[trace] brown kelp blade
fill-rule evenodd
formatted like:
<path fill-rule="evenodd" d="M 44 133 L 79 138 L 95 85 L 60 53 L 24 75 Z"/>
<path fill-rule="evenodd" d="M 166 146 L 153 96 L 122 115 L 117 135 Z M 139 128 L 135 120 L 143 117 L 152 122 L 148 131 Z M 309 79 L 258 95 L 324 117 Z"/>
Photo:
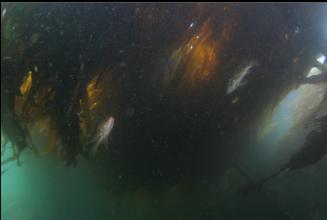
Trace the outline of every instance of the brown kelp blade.
<path fill-rule="evenodd" d="M 321 127 L 310 132 L 308 136 L 306 138 L 304 145 L 299 152 L 298 152 L 291 157 L 286 166 L 290 169 L 296 169 L 303 168 L 310 165 L 314 164 L 318 162 L 326 155 L 327 151 L 327 132 L 325 128 L 321 125 Z M 325 116 L 322 120 L 326 120 L 327 116 Z M 326 121 L 321 121 L 321 123 L 326 123 Z"/>
<path fill-rule="evenodd" d="M 260 192 L 264 184 L 270 180 L 274 177 L 279 175 L 282 172 L 287 169 L 286 167 L 282 167 L 281 169 L 269 176 L 264 178 L 257 182 L 250 184 L 249 185 L 244 187 L 239 190 L 239 192 L 243 194 L 247 194 L 251 193 Z"/>

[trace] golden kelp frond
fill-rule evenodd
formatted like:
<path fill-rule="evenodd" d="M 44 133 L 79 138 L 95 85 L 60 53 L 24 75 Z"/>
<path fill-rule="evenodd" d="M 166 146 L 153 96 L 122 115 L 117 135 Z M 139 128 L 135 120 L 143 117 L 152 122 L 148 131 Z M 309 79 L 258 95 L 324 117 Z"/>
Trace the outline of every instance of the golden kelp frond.
<path fill-rule="evenodd" d="M 20 87 L 20 91 L 23 96 L 26 96 L 30 90 L 30 89 L 32 85 L 32 71 L 29 71 L 25 77 L 23 82 Z"/>
<path fill-rule="evenodd" d="M 111 96 L 112 92 L 111 81 L 111 76 L 109 72 L 104 72 L 95 76 L 94 76 L 87 86 L 87 90 L 88 102 L 90 110 L 94 109 L 103 99 L 107 99 Z"/>
<path fill-rule="evenodd" d="M 94 118 L 105 114 L 107 110 L 107 105 L 105 105 L 111 97 L 113 90 L 111 86 L 111 75 L 107 72 L 102 72 L 101 74 L 97 74 L 91 79 L 86 88 L 86 96 L 81 99 L 80 100 L 81 111 L 80 118 L 80 127 L 84 135 L 85 136 L 81 138 L 83 143 L 83 138 L 85 139 L 86 135 L 91 131 L 92 126 L 91 122 L 94 122 Z"/>
<path fill-rule="evenodd" d="M 54 120 L 49 117 L 46 117 L 46 118 L 38 120 L 37 122 L 33 123 L 31 128 L 30 126 L 31 131 L 32 129 L 32 134 L 37 137 L 39 136 L 43 136 L 47 137 L 46 139 L 46 143 L 43 144 L 37 148 L 32 144 L 33 150 L 32 148 L 33 151 L 37 150 L 36 154 L 40 156 L 49 154 L 52 156 L 57 157 L 58 155 L 59 139 L 58 129 L 56 124 Z"/>
<path fill-rule="evenodd" d="M 213 23 L 209 17 L 202 25 L 197 32 L 190 37 L 178 48 L 173 52 L 170 58 L 173 61 L 174 65 L 166 75 L 166 79 L 164 79 L 164 83 L 169 84 L 171 80 L 180 79 L 182 84 L 189 88 L 193 88 L 200 84 L 209 80 L 213 74 L 215 69 L 220 63 L 220 58 L 223 46 L 229 39 L 232 31 L 232 27 L 227 21 L 223 24 L 218 38 L 214 37 Z"/>
<path fill-rule="evenodd" d="M 25 122 L 37 122 L 37 121 L 45 118 L 46 116 L 46 108 L 45 104 L 47 99 L 51 99 L 52 93 L 51 94 L 51 89 L 45 86 L 39 89 L 33 97 L 34 98 L 30 98 L 27 96 L 20 96 L 16 97 L 15 104 L 15 113 L 20 116 L 21 119 Z"/>
<path fill-rule="evenodd" d="M 185 61 L 187 66 L 186 69 L 188 76 L 186 76 L 186 80 L 192 85 L 194 83 L 198 80 L 204 80 L 208 79 L 213 72 L 214 67 L 218 64 L 219 60 L 218 59 L 218 43 L 210 39 L 212 35 L 212 31 L 209 24 L 205 24 L 201 29 L 199 34 L 191 38 L 184 48 L 185 54 L 187 56 Z"/>
<path fill-rule="evenodd" d="M 100 92 L 99 88 L 98 90 L 96 83 L 97 85 L 97 80 L 99 76 L 100 75 L 96 75 L 96 76 L 92 78 L 92 79 L 87 86 L 87 93 L 88 97 L 90 100 L 95 99 L 97 98 Z"/>

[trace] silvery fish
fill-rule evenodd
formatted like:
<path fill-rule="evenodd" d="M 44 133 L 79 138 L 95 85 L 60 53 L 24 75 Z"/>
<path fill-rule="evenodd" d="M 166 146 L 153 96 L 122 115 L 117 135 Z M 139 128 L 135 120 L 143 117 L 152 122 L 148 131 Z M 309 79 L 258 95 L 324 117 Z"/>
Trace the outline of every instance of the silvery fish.
<path fill-rule="evenodd" d="M 247 82 L 243 79 L 247 76 L 246 75 L 250 73 L 250 69 L 253 67 L 259 65 L 255 62 L 253 61 L 249 63 L 239 72 L 240 73 L 235 74 L 231 80 L 229 81 L 227 90 L 227 94 L 231 94 L 232 93 L 240 87 L 246 84 Z"/>
<path fill-rule="evenodd" d="M 92 149 L 92 153 L 94 153 L 94 154 L 98 152 L 101 145 L 103 145 L 107 151 L 108 147 L 108 138 L 113 128 L 114 124 L 114 117 L 110 116 L 110 117 L 98 126 L 95 137 L 94 137 L 90 143 L 96 142 L 93 148 Z"/>

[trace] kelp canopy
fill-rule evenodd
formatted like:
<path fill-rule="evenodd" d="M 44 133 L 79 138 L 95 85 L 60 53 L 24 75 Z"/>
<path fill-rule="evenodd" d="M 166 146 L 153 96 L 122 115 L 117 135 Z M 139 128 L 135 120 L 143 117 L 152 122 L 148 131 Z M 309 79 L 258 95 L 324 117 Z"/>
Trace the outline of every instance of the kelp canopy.
<path fill-rule="evenodd" d="M 318 21 L 323 19 L 319 5 L 299 4 L 295 6 L 274 4 L 256 5 L 250 4 L 56 4 L 29 4 L 1 3 L 1 135 L 11 143 L 14 149 L 13 157 L 3 162 L 18 159 L 23 149 L 30 148 L 38 155 L 49 153 L 65 160 L 68 165 L 77 165 L 77 155 L 89 158 L 89 139 L 95 136 L 97 127 L 107 116 L 113 116 L 115 120 L 107 160 L 114 173 L 123 173 L 129 181 L 140 184 L 149 179 L 153 182 L 168 184 L 183 176 L 204 175 L 209 172 L 220 170 L 231 155 L 242 147 L 242 142 L 253 140 L 253 131 L 260 129 L 258 122 L 270 116 L 274 108 L 287 93 L 303 84 L 322 84 L 326 82 L 326 63 L 317 63 L 316 58 L 327 51 L 326 34 Z M 34 146 L 33 134 L 37 131 L 48 138 L 48 146 Z M 305 78 L 312 65 L 322 72 L 319 76 Z M 234 74 L 244 67 L 253 73 Z M 326 102 L 326 93 L 319 106 Z M 248 83 L 241 81 L 246 74 Z M 313 139 L 318 135 L 308 135 Z"/>

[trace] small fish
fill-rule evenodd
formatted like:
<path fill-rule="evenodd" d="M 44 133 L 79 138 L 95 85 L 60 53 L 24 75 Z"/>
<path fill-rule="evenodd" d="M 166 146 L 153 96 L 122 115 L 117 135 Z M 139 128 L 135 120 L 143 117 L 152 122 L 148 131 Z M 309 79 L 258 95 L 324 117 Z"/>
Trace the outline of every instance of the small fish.
<path fill-rule="evenodd" d="M 229 81 L 227 90 L 227 94 L 231 94 L 232 93 L 240 87 L 246 84 L 247 82 L 247 81 L 243 79 L 250 73 L 251 68 L 258 65 L 255 61 L 251 61 L 253 62 L 248 63 L 239 73 L 235 74 L 231 80 Z"/>
<path fill-rule="evenodd" d="M 93 153 L 97 153 L 99 150 L 100 145 L 104 145 L 104 146 L 107 151 L 108 147 L 108 138 L 113 128 L 114 124 L 114 117 L 110 116 L 110 117 L 98 126 L 97 132 L 95 138 L 90 142 L 96 142 L 95 145 L 92 150 Z"/>

